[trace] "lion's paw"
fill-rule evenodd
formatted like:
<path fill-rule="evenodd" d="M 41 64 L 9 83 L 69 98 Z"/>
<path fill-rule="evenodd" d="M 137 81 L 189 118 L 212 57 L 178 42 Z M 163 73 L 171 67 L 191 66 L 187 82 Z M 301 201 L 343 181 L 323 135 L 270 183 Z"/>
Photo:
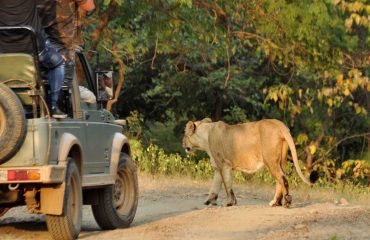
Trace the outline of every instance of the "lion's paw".
<path fill-rule="evenodd" d="M 280 203 L 274 199 L 275 200 L 270 201 L 269 206 L 273 207 L 278 206 L 282 206 L 281 201 Z"/>
<path fill-rule="evenodd" d="M 223 202 L 223 206 L 225 207 L 229 207 L 232 206 L 237 205 L 237 203 L 236 199 L 230 199 L 232 200 L 227 200 Z"/>
<path fill-rule="evenodd" d="M 214 200 L 207 199 L 204 203 L 204 205 L 210 205 L 210 204 L 214 206 L 218 205 L 217 204 L 217 202 L 218 201 Z"/>
<path fill-rule="evenodd" d="M 218 195 L 214 193 L 212 193 L 204 203 L 205 205 L 209 205 L 210 204 L 214 206 L 218 205 L 217 204 L 217 201 Z"/>
<path fill-rule="evenodd" d="M 291 206 L 292 200 L 292 196 L 291 195 L 287 195 L 284 197 L 285 199 L 284 207 L 289 208 Z"/>

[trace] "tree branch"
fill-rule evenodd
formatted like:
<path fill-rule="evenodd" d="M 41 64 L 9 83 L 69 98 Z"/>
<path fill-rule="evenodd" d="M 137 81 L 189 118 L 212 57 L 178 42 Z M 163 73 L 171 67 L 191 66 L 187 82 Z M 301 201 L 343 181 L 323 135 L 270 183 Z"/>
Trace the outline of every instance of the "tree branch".
<path fill-rule="evenodd" d="M 225 11 L 219 6 L 215 0 L 212 2 L 214 3 L 213 6 L 209 3 L 203 0 L 194 0 L 193 3 L 194 5 L 198 7 L 206 10 L 209 12 L 213 12 L 217 14 L 217 15 L 222 17 L 218 19 L 222 19 L 225 24 L 227 21 L 227 15 Z"/>
<path fill-rule="evenodd" d="M 226 88 L 229 81 L 231 77 L 231 27 L 232 26 L 228 25 L 227 40 L 227 73 L 224 84 L 224 88 Z"/>
<path fill-rule="evenodd" d="M 368 133 L 357 134 L 350 136 L 344 138 L 340 140 L 332 147 L 325 153 L 324 153 L 323 157 L 322 157 L 318 160 L 313 163 L 313 165 L 315 165 L 323 161 L 326 156 L 337 147 L 338 147 L 338 145 L 347 140 L 354 138 L 363 137 L 368 137 L 369 139 L 370 135 L 370 132 L 366 132 Z"/>
<path fill-rule="evenodd" d="M 158 45 L 158 36 L 157 34 L 155 47 L 154 51 L 154 53 L 151 63 L 151 69 L 153 70 L 155 69 L 154 64 L 155 58 L 156 60 Z"/>
<path fill-rule="evenodd" d="M 111 0 L 107 10 L 102 14 L 99 16 L 99 20 L 98 24 L 96 28 L 91 34 L 91 49 L 94 50 L 95 50 L 98 45 L 100 41 L 100 36 L 102 31 L 106 28 L 108 24 L 114 17 L 117 10 L 118 6 L 117 2 L 115 0 Z"/>
<path fill-rule="evenodd" d="M 124 64 L 120 56 L 119 56 L 117 47 L 116 43 L 114 43 L 112 49 L 113 50 L 105 49 L 108 51 L 112 54 L 119 66 L 119 77 L 115 91 L 114 96 L 114 98 L 108 101 L 106 107 L 108 111 L 111 111 L 112 107 L 112 105 L 118 101 L 118 98 L 122 89 L 124 78 Z"/>
<path fill-rule="evenodd" d="M 325 135 L 325 133 L 329 125 L 330 120 L 331 122 L 331 117 L 327 117 L 321 128 L 321 130 L 319 136 L 317 137 L 315 141 L 311 142 L 311 144 L 305 148 L 306 156 L 305 168 L 309 171 L 312 169 L 313 163 L 313 156 L 310 151 L 309 147 L 312 145 L 316 147 L 316 149 L 320 146 L 321 142 Z"/>

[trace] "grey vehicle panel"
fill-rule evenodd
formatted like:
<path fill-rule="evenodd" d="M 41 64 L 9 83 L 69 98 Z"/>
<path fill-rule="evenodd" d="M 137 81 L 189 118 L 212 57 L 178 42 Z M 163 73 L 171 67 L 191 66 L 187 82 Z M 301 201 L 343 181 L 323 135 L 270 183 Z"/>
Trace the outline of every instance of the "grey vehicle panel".
<path fill-rule="evenodd" d="M 27 131 L 26 138 L 24 143 L 20 149 L 12 159 L 0 165 L 0 167 L 13 167 L 32 166 L 36 166 L 45 164 L 46 159 L 45 158 L 47 151 L 48 142 L 49 138 L 48 133 L 48 122 L 43 119 L 27 119 Z"/>

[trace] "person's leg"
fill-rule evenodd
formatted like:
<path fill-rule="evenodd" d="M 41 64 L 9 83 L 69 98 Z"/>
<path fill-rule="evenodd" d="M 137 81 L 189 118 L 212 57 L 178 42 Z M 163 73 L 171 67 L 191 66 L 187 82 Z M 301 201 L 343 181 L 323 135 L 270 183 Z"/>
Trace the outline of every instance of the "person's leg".
<path fill-rule="evenodd" d="M 45 44 L 45 49 L 41 52 L 40 59 L 41 63 L 49 69 L 48 76 L 48 80 L 50 85 L 51 95 L 51 104 L 52 116 L 56 118 L 64 118 L 68 116 L 58 109 L 57 103 L 59 98 L 61 87 L 63 83 L 64 77 L 64 61 L 62 57 L 50 43 L 48 40 Z"/>
<path fill-rule="evenodd" d="M 57 45 L 56 47 L 57 51 L 61 54 L 65 62 L 65 67 L 64 80 L 63 85 L 67 86 L 70 88 L 72 87 L 72 83 L 74 75 L 75 69 L 74 58 L 74 51 L 68 49 L 61 45 Z"/>
<path fill-rule="evenodd" d="M 74 61 L 70 59 L 67 59 L 65 66 L 65 71 L 64 84 L 68 86 L 70 88 L 72 87 L 72 83 L 74 75 L 75 68 Z"/>
<path fill-rule="evenodd" d="M 48 78 L 50 83 L 51 97 L 51 106 L 56 108 L 60 93 L 64 77 L 64 62 L 60 62 L 62 63 L 60 64 L 54 68 L 49 70 L 48 74 Z"/>
<path fill-rule="evenodd" d="M 69 115 L 73 115 L 72 105 L 72 88 L 75 71 L 74 56 L 74 51 L 66 49 L 64 45 L 62 45 L 58 44 L 56 47 L 57 51 L 61 54 L 65 62 L 65 68 L 64 66 L 65 71 L 64 73 L 63 88 L 64 90 L 66 86 L 67 88 L 68 94 L 65 95 L 65 105 L 66 103 L 65 109 Z"/>

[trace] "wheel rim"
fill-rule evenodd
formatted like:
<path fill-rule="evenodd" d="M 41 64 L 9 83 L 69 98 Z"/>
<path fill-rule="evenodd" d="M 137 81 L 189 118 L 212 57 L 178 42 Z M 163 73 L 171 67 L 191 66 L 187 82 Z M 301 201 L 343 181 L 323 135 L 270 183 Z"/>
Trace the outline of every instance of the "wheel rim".
<path fill-rule="evenodd" d="M 74 226 L 78 226 L 77 225 L 79 221 L 79 212 L 78 214 L 79 208 L 79 196 L 77 190 L 78 192 L 78 186 L 76 182 L 74 175 L 71 179 L 71 187 L 69 197 L 69 217 L 70 215 Z"/>
<path fill-rule="evenodd" d="M 6 118 L 4 110 L 2 106 L 0 104 L 0 137 L 3 133 L 6 125 Z"/>
<path fill-rule="evenodd" d="M 131 210 L 135 200 L 134 198 L 135 192 L 134 194 L 133 180 L 130 173 L 129 173 L 127 169 L 123 169 L 118 172 L 113 191 L 114 204 L 116 211 L 123 215 L 127 215 L 130 211 Z"/>

